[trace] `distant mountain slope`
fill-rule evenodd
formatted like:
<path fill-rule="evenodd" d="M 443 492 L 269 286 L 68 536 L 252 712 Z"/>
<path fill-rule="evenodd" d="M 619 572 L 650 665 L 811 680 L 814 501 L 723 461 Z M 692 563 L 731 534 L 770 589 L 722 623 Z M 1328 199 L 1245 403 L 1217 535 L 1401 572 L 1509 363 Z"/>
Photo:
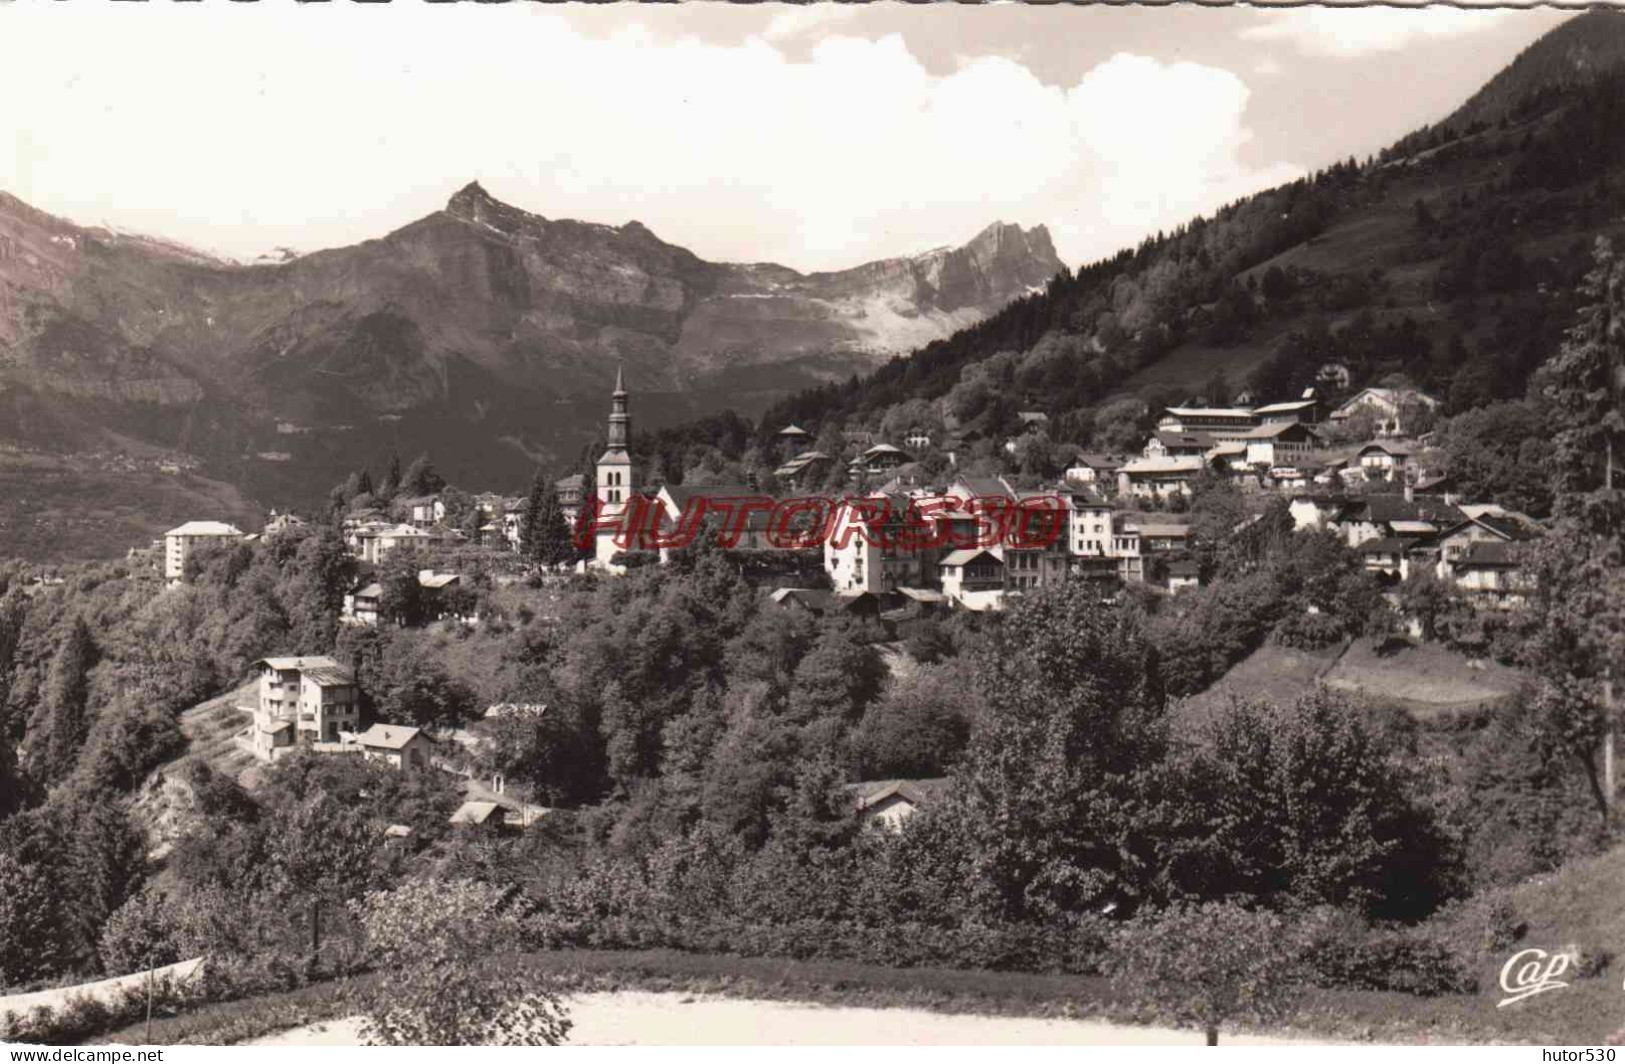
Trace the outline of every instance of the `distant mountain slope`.
<path fill-rule="evenodd" d="M 1602 75 L 1625 64 L 1625 11 L 1598 7 L 1563 23 L 1532 44 L 1453 113 L 1443 124 L 1462 129 L 1477 121 L 1489 125 L 1513 115 L 1518 105 L 1542 92 L 1558 92 L 1590 84 Z"/>
<path fill-rule="evenodd" d="M 1246 390 L 1265 400 L 1299 395 L 1309 385 L 1333 392 L 1316 375 L 1330 363 L 1347 370 L 1349 391 L 1398 374 L 1437 394 L 1452 412 L 1522 395 L 1530 372 L 1556 349 L 1575 309 L 1575 292 L 1596 238 L 1625 228 L 1625 13 L 1593 12 L 1568 21 L 1539 40 L 1459 113 L 1486 116 L 1422 129 L 1363 162 L 1351 158 L 1293 183 L 1258 193 L 1063 277 L 1003 311 L 855 381 L 814 387 L 773 405 L 763 417 L 767 432 L 791 421 L 817 433 L 830 424 L 875 431 L 945 418 L 965 441 L 982 440 L 972 459 L 1001 460 L 995 442 L 1020 432 L 1019 410 L 1048 412 L 1052 440 L 1113 450 L 1138 447 L 1149 421 L 1134 422 L 1132 399 L 1152 407 L 1194 399 L 1227 402 Z"/>
<path fill-rule="evenodd" d="M 77 226 L 0 192 L 0 409 L 0 442 L 83 452 L 105 449 L 105 431 L 202 456 L 209 470 L 272 504 L 305 503 L 359 461 L 429 449 L 444 472 L 462 484 L 519 488 L 539 455 L 573 455 L 598 426 L 615 366 L 624 361 L 643 425 L 727 405 L 748 407 L 811 381 L 845 376 L 978 320 L 1063 269 L 1045 229 L 995 223 L 964 245 L 829 273 L 803 274 L 782 266 L 710 263 L 633 222 L 620 227 L 545 218 L 499 202 L 476 183 L 457 192 L 442 210 L 364 244 L 244 265 L 225 262 L 160 240 Z"/>

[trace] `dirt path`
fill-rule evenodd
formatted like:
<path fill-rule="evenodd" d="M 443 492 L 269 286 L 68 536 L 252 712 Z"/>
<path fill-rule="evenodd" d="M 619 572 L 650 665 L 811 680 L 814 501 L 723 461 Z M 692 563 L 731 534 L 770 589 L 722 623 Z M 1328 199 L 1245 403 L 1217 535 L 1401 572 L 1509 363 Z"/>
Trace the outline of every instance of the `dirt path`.
<path fill-rule="evenodd" d="M 569 1001 L 572 1045 L 764 1045 L 878 1045 L 897 1046 L 1004 1045 L 1203 1045 L 1200 1033 L 1159 1028 L 1120 1026 L 1098 1021 L 953 1015 L 918 1010 L 841 1007 L 654 992 L 622 991 L 574 996 Z M 342 1020 L 292 1030 L 247 1044 L 290 1046 L 357 1045 L 354 1021 Z M 1221 1045 L 1311 1045 L 1324 1043 L 1269 1037 L 1223 1036 Z"/>

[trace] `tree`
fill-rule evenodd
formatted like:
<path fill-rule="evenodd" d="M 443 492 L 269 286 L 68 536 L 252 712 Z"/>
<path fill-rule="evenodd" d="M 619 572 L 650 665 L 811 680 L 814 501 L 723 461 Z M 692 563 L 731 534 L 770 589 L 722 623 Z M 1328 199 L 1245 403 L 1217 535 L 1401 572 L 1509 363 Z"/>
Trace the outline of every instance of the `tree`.
<path fill-rule="evenodd" d="M 1524 665 L 1540 678 L 1528 704 L 1547 750 L 1571 756 L 1585 773 L 1601 816 L 1606 820 L 1608 800 L 1599 783 L 1599 748 L 1614 726 L 1605 688 L 1625 660 L 1625 499 L 1615 490 L 1562 496 L 1556 519 L 1545 536 L 1521 549 L 1530 591 L 1529 608 L 1516 617 L 1512 633 Z"/>
<path fill-rule="evenodd" d="M 424 453 L 414 460 L 401 477 L 401 490 L 412 496 L 425 496 L 441 492 L 446 486 L 446 481 L 435 469 L 428 455 Z"/>
<path fill-rule="evenodd" d="M 1101 604 L 1099 593 L 1082 582 L 1069 582 L 1027 596 L 1001 620 L 974 656 L 984 709 L 973 723 L 970 743 L 956 772 L 950 811 L 958 823 L 967 863 L 966 887 L 971 903 L 989 915 L 1012 919 L 1094 910 L 1109 901 L 1136 899 L 1146 889 L 1129 838 L 1142 795 L 1140 769 L 1161 759 L 1166 702 L 1157 654 L 1131 613 Z"/>
<path fill-rule="evenodd" d="M 59 900 L 64 896 L 47 869 L 24 861 L 0 848 L 0 988 L 30 982 L 59 970 L 65 960 L 65 943 L 60 924 Z"/>
<path fill-rule="evenodd" d="M 374 494 L 381 501 L 387 501 L 393 499 L 400 491 L 402 484 L 400 460 L 398 454 L 392 454 L 387 469 Z"/>
<path fill-rule="evenodd" d="M 557 1045 L 566 1041 L 572 1023 L 546 972 L 507 955 L 497 964 L 494 955 L 511 950 L 525 931 L 503 888 L 467 880 L 412 880 L 388 892 L 373 892 L 353 905 L 381 978 L 364 985 L 357 998 L 363 1038 L 374 1045 Z"/>
<path fill-rule="evenodd" d="M 1229 903 L 1209 903 L 1198 906 L 1177 905 L 1124 927 L 1116 935 L 1108 956 L 1113 975 L 1125 985 L 1139 1005 L 1155 1017 L 1170 1017 L 1175 1024 L 1204 1031 L 1208 1046 L 1217 1046 L 1220 1030 L 1233 1023 L 1267 1024 L 1278 1022 L 1287 1012 L 1294 996 L 1306 982 L 1284 920 L 1270 913 L 1249 911 Z"/>
<path fill-rule="evenodd" d="M 109 918 L 138 889 L 146 872 L 146 839 L 119 806 L 107 803 L 102 796 L 79 797 L 65 814 L 66 851 L 64 855 L 69 887 L 64 896 L 73 898 L 66 914 L 66 923 L 73 933 L 75 951 L 82 956 L 94 956 L 103 928 Z"/>
<path fill-rule="evenodd" d="M 1616 446 L 1625 427 L 1625 414 L 1620 405 L 1625 396 L 1625 261 L 1616 256 L 1609 239 L 1599 237 L 1594 248 L 1594 267 L 1580 287 L 1581 297 L 1589 301 L 1579 312 L 1577 322 L 1569 329 L 1559 353 L 1542 366 L 1539 377 L 1543 392 L 1560 412 L 1553 457 L 1560 488 L 1585 491 L 1601 481 L 1605 489 L 1614 487 Z"/>
<path fill-rule="evenodd" d="M 414 627 L 424 622 L 428 599 L 419 577 L 421 561 L 415 549 L 395 549 L 386 556 L 376 575 L 382 591 L 378 610 L 383 619 L 405 627 Z"/>
<path fill-rule="evenodd" d="M 526 558 L 534 564 L 546 568 L 574 561 L 577 555 L 571 532 L 560 504 L 555 486 L 542 469 L 538 469 L 533 479 L 521 528 L 521 548 Z"/>
<path fill-rule="evenodd" d="M 96 649 L 89 630 L 82 617 L 75 617 L 69 626 L 66 638 L 52 659 L 46 682 L 45 701 L 49 714 L 49 725 L 44 762 L 36 774 L 43 778 L 59 778 L 72 770 L 79 750 L 88 734 L 89 671 L 95 663 Z"/>

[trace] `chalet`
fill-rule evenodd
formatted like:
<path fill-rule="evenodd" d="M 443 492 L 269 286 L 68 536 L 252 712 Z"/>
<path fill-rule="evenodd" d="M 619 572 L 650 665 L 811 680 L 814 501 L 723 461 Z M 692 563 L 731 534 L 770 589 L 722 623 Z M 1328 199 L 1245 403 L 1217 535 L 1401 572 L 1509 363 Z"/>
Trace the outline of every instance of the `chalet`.
<path fill-rule="evenodd" d="M 850 785 L 849 789 L 855 794 L 857 807 L 865 820 L 887 831 L 899 831 L 906 820 L 921 809 L 941 800 L 951 783 L 948 778 L 912 780 L 901 779 L 874 781 Z"/>
<path fill-rule="evenodd" d="M 1405 553 L 1419 542 L 1415 537 L 1407 538 L 1396 535 L 1389 535 L 1366 540 L 1357 548 L 1362 557 L 1365 571 L 1401 579 L 1408 575 Z"/>
<path fill-rule="evenodd" d="M 1203 456 L 1214 448 L 1216 441 L 1211 435 L 1201 432 L 1185 432 L 1172 430 L 1158 429 L 1150 437 L 1142 453 L 1145 458 Z"/>
<path fill-rule="evenodd" d="M 1351 500 L 1338 511 L 1332 521 L 1351 547 L 1358 547 L 1368 540 L 1388 536 L 1421 539 L 1460 522 L 1464 517 L 1459 509 L 1437 496 L 1382 494 L 1373 494 Z"/>
<path fill-rule="evenodd" d="M 228 523 L 216 521 L 191 521 L 165 532 L 164 574 L 171 584 L 180 583 L 184 578 L 186 561 L 197 548 L 204 545 L 230 543 L 241 541 L 244 535 L 240 529 Z"/>
<path fill-rule="evenodd" d="M 1313 389 L 1308 389 L 1300 400 L 1270 404 L 1255 408 L 1252 412 L 1260 426 L 1276 424 L 1301 424 L 1312 425 L 1321 422 L 1325 416 L 1324 404 L 1315 395 Z"/>
<path fill-rule="evenodd" d="M 915 451 L 922 451 L 928 449 L 932 446 L 932 436 L 922 428 L 913 428 L 904 436 L 903 441 L 906 446 Z"/>
<path fill-rule="evenodd" d="M 1006 570 L 1003 558 L 996 548 L 966 548 L 952 551 L 940 560 L 938 567 L 943 593 L 963 607 L 974 610 L 997 609 L 1001 605 L 1003 593 L 1006 589 Z"/>
<path fill-rule="evenodd" d="M 345 593 L 340 620 L 343 624 L 371 627 L 377 625 L 380 614 L 380 606 L 383 595 L 383 587 L 379 582 L 368 579 L 362 581 Z"/>
<path fill-rule="evenodd" d="M 1190 495 L 1192 482 L 1205 468 L 1205 460 L 1199 456 L 1185 457 L 1142 458 L 1126 463 L 1119 472 L 1119 495 L 1147 498 L 1166 497 L 1178 494 Z"/>
<path fill-rule="evenodd" d="M 1321 445 L 1319 437 L 1306 423 L 1293 421 L 1277 421 L 1260 426 L 1236 441 L 1246 444 L 1246 464 L 1257 467 L 1291 466 L 1301 461 Z"/>
<path fill-rule="evenodd" d="M 1330 415 L 1333 421 L 1343 421 L 1360 413 L 1368 413 L 1375 419 L 1378 436 L 1402 436 L 1407 430 L 1406 417 L 1421 409 L 1436 410 L 1440 401 L 1415 389 L 1366 388 L 1347 399 Z"/>
<path fill-rule="evenodd" d="M 1366 471 L 1368 476 L 1373 474 L 1391 478 L 1393 474 L 1409 468 L 1414 458 L 1414 452 L 1409 448 L 1379 441 L 1368 444 L 1359 451 L 1357 457 L 1360 467 Z"/>
<path fill-rule="evenodd" d="M 878 443 L 863 451 L 859 458 L 866 473 L 872 476 L 878 475 L 912 461 L 911 457 L 901 449 L 886 443 Z"/>
<path fill-rule="evenodd" d="M 807 485 L 822 482 L 836 461 L 834 457 L 819 451 L 812 450 L 803 452 L 788 460 L 774 471 L 775 476 L 798 485 Z"/>
<path fill-rule="evenodd" d="M 262 760 L 273 761 L 280 752 L 299 746 L 339 743 L 342 731 L 352 731 L 360 725 L 359 689 L 354 674 L 329 656 L 271 657 L 254 662 L 258 677 L 252 744 L 253 753 Z"/>
<path fill-rule="evenodd" d="M 1442 531 L 1427 543 L 1430 553 L 1436 553 L 1439 576 L 1460 586 L 1479 608 L 1509 609 L 1523 605 L 1530 586 L 1516 558 L 1516 546 L 1537 538 L 1539 529 L 1523 517 L 1498 508 L 1475 508 L 1476 513 Z"/>
<path fill-rule="evenodd" d="M 432 743 L 420 728 L 393 724 L 375 723 L 365 731 L 351 737 L 349 743 L 359 749 L 366 760 L 377 760 L 406 774 L 429 771 Z"/>
<path fill-rule="evenodd" d="M 1105 486 L 1115 485 L 1117 473 L 1127 460 L 1123 456 L 1094 453 L 1079 453 L 1065 472 L 1064 476 L 1066 480 L 1084 484 L 1099 484 Z"/>

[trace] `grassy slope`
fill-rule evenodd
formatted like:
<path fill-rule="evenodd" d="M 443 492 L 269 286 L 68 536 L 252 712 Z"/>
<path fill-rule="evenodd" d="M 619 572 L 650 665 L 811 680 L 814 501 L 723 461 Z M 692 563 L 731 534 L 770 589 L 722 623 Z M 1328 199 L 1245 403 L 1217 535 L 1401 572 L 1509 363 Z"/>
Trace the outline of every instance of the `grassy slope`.
<path fill-rule="evenodd" d="M 1308 690 L 1318 679 L 1335 688 L 1363 693 L 1373 698 L 1395 703 L 1423 717 L 1479 706 L 1515 692 L 1522 678 L 1516 671 L 1492 662 L 1471 661 L 1435 644 L 1416 646 L 1406 645 L 1391 653 L 1381 655 L 1369 640 L 1356 640 L 1344 653 L 1337 647 L 1314 651 L 1302 651 L 1269 642 L 1233 667 L 1223 678 L 1206 691 L 1188 700 L 1179 711 L 1186 719 L 1195 720 L 1224 704 L 1232 696 L 1287 702 Z"/>

